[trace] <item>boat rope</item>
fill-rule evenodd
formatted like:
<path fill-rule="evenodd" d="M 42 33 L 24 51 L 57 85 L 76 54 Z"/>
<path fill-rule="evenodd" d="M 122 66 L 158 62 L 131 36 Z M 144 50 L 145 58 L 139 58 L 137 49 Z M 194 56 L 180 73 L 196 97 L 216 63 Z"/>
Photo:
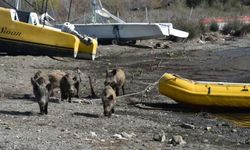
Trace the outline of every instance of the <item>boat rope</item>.
<path fill-rule="evenodd" d="M 117 99 L 120 99 L 126 97 L 137 95 L 145 93 L 148 93 L 158 84 L 160 79 L 159 79 L 155 82 L 151 83 L 147 86 L 146 87 L 144 90 L 138 92 L 127 94 L 120 96 L 117 97 Z M 99 102 L 101 99 L 102 98 L 98 98 L 94 99 L 83 99 L 83 101 L 89 100 L 91 104 Z"/>
<path fill-rule="evenodd" d="M 47 12 L 48 0 L 46 0 L 45 7 L 45 15 Z M 46 16 L 43 20 L 43 28 L 46 22 Z M 43 0 L 43 1 L 44 1 L 45 0 Z"/>

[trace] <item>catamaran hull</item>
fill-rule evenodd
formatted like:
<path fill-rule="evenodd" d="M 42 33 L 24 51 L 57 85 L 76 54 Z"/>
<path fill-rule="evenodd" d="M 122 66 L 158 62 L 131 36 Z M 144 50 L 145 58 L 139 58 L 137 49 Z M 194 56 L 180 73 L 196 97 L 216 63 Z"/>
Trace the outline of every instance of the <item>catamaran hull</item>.
<path fill-rule="evenodd" d="M 6 54 L 14 56 L 21 55 L 41 56 L 45 56 L 56 57 L 54 56 L 63 57 L 72 57 L 73 55 L 73 51 L 69 48 L 43 44 L 27 42 L 20 41 L 9 39 L 0 38 L 0 54 L 4 55 Z M 84 54 L 86 55 L 78 54 L 78 58 L 82 59 L 86 59 L 93 60 L 95 56 L 88 54 L 90 55 Z"/>
<path fill-rule="evenodd" d="M 105 24 L 74 24 L 76 28 L 77 31 L 81 34 L 85 34 L 89 36 L 98 38 L 99 41 L 111 40 L 124 41 L 149 40 L 148 39 L 162 38 L 167 36 L 172 35 L 179 37 L 184 38 L 188 37 L 188 33 L 186 32 L 174 29 L 171 23 L 107 23 Z M 60 25 L 55 26 L 59 28 L 63 27 L 61 25 Z"/>
<path fill-rule="evenodd" d="M 62 31 L 55 28 L 39 24 L 39 20 L 35 23 L 31 23 L 27 20 L 31 18 L 30 13 L 26 13 L 29 15 L 24 15 L 21 13 L 12 9 L 0 8 L 0 17 L 2 22 L 0 24 L 0 53 L 4 53 L 12 55 L 36 55 L 59 56 L 67 56 L 77 58 L 81 58 L 94 60 L 96 52 L 97 46 L 97 40 L 90 38 L 92 42 L 90 43 L 86 43 L 82 41 L 76 36 Z M 23 16 L 27 19 L 22 19 Z"/>

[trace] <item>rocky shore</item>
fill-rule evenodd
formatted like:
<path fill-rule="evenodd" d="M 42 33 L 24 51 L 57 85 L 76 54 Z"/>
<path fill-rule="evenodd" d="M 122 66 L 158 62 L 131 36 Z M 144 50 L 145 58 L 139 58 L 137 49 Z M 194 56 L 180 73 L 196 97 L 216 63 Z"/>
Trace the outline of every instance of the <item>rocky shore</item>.
<path fill-rule="evenodd" d="M 187 78 L 195 80 L 212 81 L 249 82 L 250 78 L 250 38 L 225 39 L 227 40 L 199 42 L 172 42 L 160 40 L 139 41 L 136 46 L 119 46 L 115 45 L 99 46 L 98 51 L 98 57 L 95 61 L 77 60 L 69 58 L 58 58 L 23 56 L 0 56 L 0 63 L 0 149 L 36 150 L 53 149 L 65 150 L 70 149 L 208 149 L 250 149 L 250 129 L 234 123 L 225 117 L 230 114 L 237 116 L 250 116 L 250 112 L 232 111 L 206 110 L 178 104 L 158 92 L 157 81 L 165 72 L 175 73 Z M 80 99 L 73 98 L 74 103 L 61 102 L 56 98 L 60 98 L 60 93 L 56 94 L 49 104 L 49 115 L 39 116 L 39 108 L 33 97 L 30 78 L 38 70 L 46 71 L 55 70 L 69 71 L 77 67 L 81 68 L 82 76 Z M 100 99 L 88 99 L 91 93 L 87 76 L 91 76 L 95 92 L 99 97 L 103 88 L 106 68 L 124 68 L 127 78 L 125 90 L 126 95 L 118 97 L 115 115 L 110 118 L 104 117 Z M 161 44 L 156 46 L 157 42 Z"/>

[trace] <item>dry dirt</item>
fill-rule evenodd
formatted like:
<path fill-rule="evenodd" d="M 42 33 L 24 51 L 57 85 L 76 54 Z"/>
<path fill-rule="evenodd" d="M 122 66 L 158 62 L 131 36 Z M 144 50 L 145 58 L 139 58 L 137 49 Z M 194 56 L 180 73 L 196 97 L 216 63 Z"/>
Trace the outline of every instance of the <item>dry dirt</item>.
<path fill-rule="evenodd" d="M 59 59 L 54 59 L 47 57 L 19 56 L 0 56 L 0 104 L 0 149 L 41 150 L 49 149 L 53 150 L 58 149 L 62 150 L 75 149 L 209 149 L 250 149 L 250 129 L 237 126 L 231 122 L 218 116 L 218 112 L 210 111 L 177 104 L 170 99 L 159 94 L 157 84 L 158 79 L 166 72 L 175 73 L 187 78 L 196 80 L 219 81 L 242 82 L 249 82 L 250 78 L 249 72 L 250 70 L 250 38 L 243 38 L 224 42 L 203 44 L 197 43 L 175 43 L 167 42 L 168 48 L 151 49 L 151 47 L 158 41 L 143 41 L 138 43 L 140 46 L 133 47 L 108 45 L 99 47 L 98 52 L 98 58 L 94 61 L 80 60 L 76 60 L 69 58 Z M 57 70 L 69 71 L 73 69 L 78 66 L 82 72 L 81 95 L 80 100 L 84 100 L 92 103 L 76 103 L 60 102 L 53 98 L 49 104 L 49 115 L 39 115 L 39 107 L 32 94 L 32 88 L 30 82 L 30 77 L 38 70 L 46 71 Z M 127 83 L 125 89 L 126 94 L 132 94 L 127 96 L 118 98 L 115 115 L 109 118 L 103 116 L 103 108 L 99 99 L 90 100 L 86 98 L 91 94 L 88 81 L 88 76 L 92 77 L 93 84 L 96 94 L 100 95 L 104 81 L 106 68 L 115 68 L 120 67 L 125 70 L 127 77 Z M 175 134 L 182 136 L 186 144 L 176 145 L 169 142 Z M 166 140 L 162 142 L 156 140 L 157 134 L 164 132 Z M 125 137 L 119 138 L 113 136 L 116 134 L 121 134 L 124 132 L 131 135 L 131 138 Z M 147 92 L 143 92 L 148 86 L 151 90 Z M 56 97 L 60 98 L 58 92 Z"/>

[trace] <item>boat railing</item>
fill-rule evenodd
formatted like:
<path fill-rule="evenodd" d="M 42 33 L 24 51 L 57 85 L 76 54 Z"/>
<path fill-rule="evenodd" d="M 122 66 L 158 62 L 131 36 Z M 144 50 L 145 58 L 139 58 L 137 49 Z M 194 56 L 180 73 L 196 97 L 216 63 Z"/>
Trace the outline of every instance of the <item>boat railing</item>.
<path fill-rule="evenodd" d="M 10 9 L 11 19 L 13 21 L 18 21 L 31 24 L 34 25 L 38 25 L 40 24 L 39 21 L 38 15 L 34 12 L 29 12 L 21 11 L 17 10 L 17 11 L 13 9 Z"/>
<path fill-rule="evenodd" d="M 11 19 L 13 21 L 19 21 L 19 20 L 16 10 L 12 9 L 10 9 Z"/>

